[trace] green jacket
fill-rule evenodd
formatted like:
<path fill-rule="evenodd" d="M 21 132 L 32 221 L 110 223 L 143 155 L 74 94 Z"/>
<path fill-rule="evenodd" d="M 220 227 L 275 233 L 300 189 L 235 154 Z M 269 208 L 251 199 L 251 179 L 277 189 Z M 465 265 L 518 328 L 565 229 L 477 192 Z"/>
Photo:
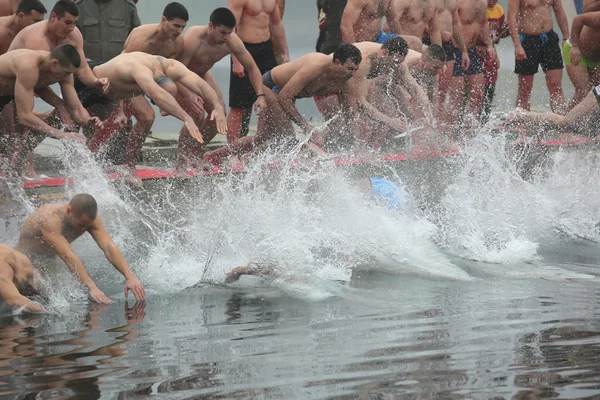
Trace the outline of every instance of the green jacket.
<path fill-rule="evenodd" d="M 141 24 L 134 0 L 76 0 L 75 2 L 79 8 L 79 18 L 77 22 L 77 27 L 81 31 L 84 41 L 84 52 L 87 58 L 94 61 L 103 62 L 107 61 L 121 53 L 125 42 L 130 32 Z"/>

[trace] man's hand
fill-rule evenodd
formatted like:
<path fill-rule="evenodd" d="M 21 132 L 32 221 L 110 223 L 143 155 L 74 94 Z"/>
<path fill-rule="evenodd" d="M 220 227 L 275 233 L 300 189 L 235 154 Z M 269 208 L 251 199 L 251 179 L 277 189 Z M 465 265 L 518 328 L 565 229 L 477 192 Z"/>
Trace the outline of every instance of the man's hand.
<path fill-rule="evenodd" d="M 29 303 L 25 305 L 23 310 L 24 312 L 33 313 L 45 313 L 46 311 L 42 305 L 34 301 L 30 301 Z"/>
<path fill-rule="evenodd" d="M 265 108 L 266 110 L 267 105 L 266 100 L 264 95 L 260 95 L 262 96 L 258 96 L 256 101 L 254 104 L 254 111 L 258 116 Z"/>
<path fill-rule="evenodd" d="M 214 109 L 211 114 L 210 121 L 216 121 L 217 130 L 220 134 L 225 135 L 227 134 L 227 120 L 224 112 L 223 109 Z"/>
<path fill-rule="evenodd" d="M 103 304 L 112 304 L 112 300 L 111 300 L 101 291 L 96 287 L 94 286 L 95 287 L 89 289 L 89 297 L 92 301 Z"/>
<path fill-rule="evenodd" d="M 126 280 L 125 289 L 125 297 L 128 298 L 128 292 L 131 291 L 137 300 L 145 300 L 145 294 L 146 296 L 145 290 L 142 284 L 136 276 Z"/>
<path fill-rule="evenodd" d="M 287 63 L 290 62 L 290 58 L 289 54 L 286 54 L 282 56 L 282 59 L 283 63 Z"/>
<path fill-rule="evenodd" d="M 579 65 L 581 58 L 581 53 L 578 47 L 576 46 L 572 46 L 570 52 L 570 60 L 571 64 L 575 66 Z"/>
<path fill-rule="evenodd" d="M 71 130 L 75 129 L 74 128 L 74 123 L 72 117 L 70 113 L 66 107 L 58 107 L 56 108 L 58 115 L 58 116 L 64 125 L 66 129 Z"/>
<path fill-rule="evenodd" d="M 452 32 L 442 30 L 441 33 L 442 42 L 446 43 L 452 41 L 453 36 Z"/>
<path fill-rule="evenodd" d="M 203 116 L 205 111 L 204 105 L 204 103 L 203 98 L 199 96 L 194 94 L 192 96 L 188 97 L 188 103 L 191 109 L 195 114 Z"/>
<path fill-rule="evenodd" d="M 200 143 L 204 143 L 203 139 L 198 127 L 196 125 L 192 118 L 190 117 L 184 121 L 184 125 L 190 134 L 194 139 Z"/>
<path fill-rule="evenodd" d="M 96 81 L 96 85 L 99 90 L 101 90 L 104 95 L 108 94 L 109 89 L 110 87 L 110 83 L 108 79 L 109 78 L 98 78 Z"/>
<path fill-rule="evenodd" d="M 462 67 L 463 71 L 467 71 L 469 69 L 470 65 L 470 59 L 468 53 L 468 51 L 464 52 L 462 52 Z"/>
<path fill-rule="evenodd" d="M 515 59 L 519 61 L 522 60 L 527 59 L 527 57 L 524 48 L 520 45 L 516 46 L 515 47 Z"/>
<path fill-rule="evenodd" d="M 232 64 L 232 71 L 234 75 L 240 78 L 243 78 L 245 75 L 244 68 L 242 65 L 238 60 L 234 60 Z"/>
<path fill-rule="evenodd" d="M 87 125 L 90 126 L 94 126 L 95 128 L 99 128 L 103 126 L 103 124 L 99 117 L 95 116 L 94 117 L 90 117 L 90 118 Z"/>
<path fill-rule="evenodd" d="M 126 125 L 128 121 L 128 118 L 126 114 L 121 110 L 121 112 L 117 113 L 113 119 L 113 127 L 117 129 L 120 129 Z"/>

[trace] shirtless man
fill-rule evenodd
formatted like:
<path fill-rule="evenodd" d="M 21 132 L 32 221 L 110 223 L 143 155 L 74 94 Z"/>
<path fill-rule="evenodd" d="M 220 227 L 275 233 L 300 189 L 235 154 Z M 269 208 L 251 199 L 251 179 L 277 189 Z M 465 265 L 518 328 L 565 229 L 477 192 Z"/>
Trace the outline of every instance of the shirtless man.
<path fill-rule="evenodd" d="M 515 71 L 518 75 L 518 88 L 517 107 L 530 111 L 530 99 L 534 78 L 540 64 L 546 76 L 546 82 L 550 95 L 551 109 L 556 113 L 564 114 L 565 110 L 565 101 L 562 86 L 562 77 L 563 61 L 560 49 L 562 43 L 566 42 L 569 37 L 569 30 L 567 17 L 562 5 L 562 0 L 508 0 L 507 22 L 515 48 Z M 562 40 L 553 30 L 552 10 L 553 10 L 562 34 Z"/>
<path fill-rule="evenodd" d="M 125 278 L 125 296 L 130 289 L 137 300 L 145 300 L 145 291 L 143 285 L 130 269 L 128 264 L 104 227 L 101 219 L 97 216 L 98 210 L 96 201 L 90 194 L 77 194 L 68 203 L 64 203 L 44 205 L 32 213 L 25 221 L 20 231 L 19 239 L 15 249 L 23 253 L 31 259 L 35 267 L 41 267 L 41 262 L 57 255 L 64 261 L 69 270 L 89 290 L 89 298 L 97 303 L 111 304 L 112 302 L 96 285 L 87 272 L 82 262 L 73 251 L 70 244 L 85 233 L 89 233 L 106 256 L 109 261 Z"/>
<path fill-rule="evenodd" d="M 189 28 L 186 33 L 184 49 L 179 59 L 182 63 L 208 83 L 217 92 L 223 109 L 225 106 L 221 91 L 214 77 L 210 71 L 216 62 L 229 55 L 235 56 L 236 62 L 241 64 L 246 73 L 251 85 L 249 90 L 255 94 L 254 110 L 258 113 L 266 108 L 266 102 L 263 87 L 261 70 L 257 66 L 250 52 L 234 30 L 236 21 L 232 12 L 226 8 L 218 8 L 212 12 L 208 26 L 196 26 Z M 204 143 L 199 143 L 192 138 L 184 127 L 181 132 L 179 142 L 178 161 L 177 168 L 178 172 L 187 174 L 186 170 L 194 164 L 199 165 L 203 163 L 201 156 L 206 144 L 212 140 L 217 133 L 215 124 L 207 125 L 208 119 L 204 121 L 204 112 L 200 115 L 192 112 L 191 114 L 201 131 Z M 228 140 L 231 144 L 236 139 L 231 137 L 231 110 L 228 120 Z"/>
<path fill-rule="evenodd" d="M 125 43 L 123 53 L 140 52 L 174 59 L 178 58 L 183 50 L 184 42 L 182 34 L 189 18 L 187 9 L 179 3 L 173 1 L 164 8 L 160 24 L 144 24 L 132 30 Z M 104 127 L 95 132 L 93 142 L 98 143 L 97 139 L 102 138 L 103 144 L 114 135 L 118 128 L 122 127 L 131 116 L 135 117 L 136 123 L 131 130 L 127 146 L 132 146 L 132 141 L 136 141 L 147 137 L 155 120 L 155 113 L 149 102 L 142 95 L 129 100 L 116 109 L 115 113 L 110 116 Z M 93 100 L 85 102 L 90 105 L 101 104 L 108 109 L 113 108 L 110 102 L 102 101 L 102 97 L 95 96 Z M 92 145 L 90 149 L 95 152 L 100 149 Z M 82 91 L 89 92 L 86 88 L 81 85 Z"/>
<path fill-rule="evenodd" d="M 413 36 L 425 40 L 427 35 L 428 43 L 426 44 L 434 43 L 441 46 L 442 42 L 441 28 L 439 24 L 439 19 L 438 9 L 440 4 L 438 0 L 395 0 L 394 4 L 399 20 L 400 34 Z"/>
<path fill-rule="evenodd" d="M 587 95 L 593 86 L 600 85 L 600 11 L 588 12 L 577 16 L 573 19 L 570 38 L 563 46 L 563 56 L 568 74 L 575 88 L 575 93 L 570 103 L 568 108 L 571 109 L 581 102 Z"/>
<path fill-rule="evenodd" d="M 342 17 L 341 26 L 342 38 L 345 43 L 352 43 L 368 41 L 381 44 L 387 39 L 401 32 L 397 11 L 393 4 L 392 0 L 348 0 L 344 13 Z M 384 16 L 389 24 L 391 33 L 386 35 L 382 29 Z"/>
<path fill-rule="evenodd" d="M 445 64 L 446 60 L 445 53 L 442 47 L 435 44 L 430 44 L 422 53 L 409 49 L 408 53 L 404 61 L 410 73 L 426 92 L 433 105 L 437 89 L 438 76 Z"/>
<path fill-rule="evenodd" d="M 81 65 L 74 74 L 85 86 L 101 88 L 104 92 L 108 90 L 109 82 L 103 79 L 96 78 L 88 64 L 83 49 L 83 38 L 80 32 L 75 25 L 78 19 L 79 11 L 75 3 L 69 0 L 59 0 L 54 6 L 51 11 L 49 19 L 29 26 L 20 31 L 16 36 L 9 47 L 9 51 L 20 49 L 40 50 L 51 51 L 59 45 L 64 44 L 69 44 L 74 46 L 78 50 L 81 60 Z M 27 161 L 28 175 L 36 175 L 33 169 L 33 154 L 29 154 Z M 61 120 L 69 127 L 71 124 L 70 116 L 57 110 Z M 55 102 L 58 102 L 58 96 L 55 95 Z"/>
<path fill-rule="evenodd" d="M 47 12 L 47 11 L 43 4 L 38 0 L 21 0 L 15 14 L 8 16 L 0 17 L 0 54 L 6 53 L 12 41 L 19 32 L 26 27 L 33 24 L 44 20 L 44 16 Z"/>
<path fill-rule="evenodd" d="M 81 61 L 77 49 L 71 45 L 60 45 L 51 52 L 24 49 L 11 51 L 0 56 L 0 108 L 14 100 L 16 105 L 17 122 L 31 131 L 18 138 L 16 148 L 0 151 L 0 155 L 7 155 L 13 150 L 17 152 L 13 157 L 13 167 L 19 168 L 29 152 L 47 136 L 79 142 L 85 142 L 85 138 L 75 133 L 64 132 L 49 125 L 37 116 L 33 111 L 35 94 L 58 109 L 65 110 L 79 125 L 87 125 L 91 123 L 100 124 L 99 119 L 91 118 L 78 100 L 73 84 L 73 74 L 80 66 Z M 63 99 L 58 98 L 48 86 L 59 82 Z M 4 133 L 4 141 L 9 142 L 15 142 L 12 130 Z"/>
<path fill-rule="evenodd" d="M 0 17 L 14 15 L 18 7 L 20 1 L 18 0 L 0 0 Z"/>
<path fill-rule="evenodd" d="M 362 60 L 360 50 L 353 45 L 347 44 L 337 49 L 332 55 L 325 55 L 321 53 L 310 53 L 296 60 L 278 66 L 263 75 L 263 81 L 267 104 L 267 111 L 260 114 L 259 123 L 259 130 L 255 136 L 242 138 L 232 145 L 215 150 L 205 155 L 205 159 L 215 164 L 220 164 L 222 159 L 232 154 L 241 154 L 252 150 L 270 140 L 280 138 L 287 139 L 295 137 L 292 122 L 296 123 L 305 134 L 312 134 L 313 126 L 304 119 L 296 108 L 295 99 L 338 94 L 341 104 L 346 105 L 343 92 L 348 89 L 348 81 L 358 69 L 359 65 Z M 352 112 L 347 108 L 342 107 L 348 122 L 353 120 Z"/>
<path fill-rule="evenodd" d="M 458 11 L 457 0 L 439 0 L 438 19 L 442 37 L 443 47 L 446 57 L 446 63 L 445 68 L 440 72 L 438 91 L 439 89 L 438 103 L 437 107 L 438 113 L 438 117 L 444 117 L 446 99 L 455 68 L 455 47 L 461 51 L 462 59 L 458 62 L 462 70 L 467 70 L 470 66 L 471 61 L 469 56 L 467 47 L 465 43 L 461 21 Z M 426 37 L 424 41 L 425 44 L 431 44 L 431 39 Z"/>
<path fill-rule="evenodd" d="M 450 89 L 450 96 L 451 100 L 447 122 L 452 126 L 461 122 L 463 114 L 462 105 L 466 98 L 466 110 L 478 121 L 482 113 L 484 94 L 483 64 L 477 49 L 479 44 L 480 49 L 487 49 L 486 57 L 495 58 L 495 50 L 492 42 L 487 19 L 487 0 L 458 0 L 458 10 L 463 30 L 463 35 L 468 52 L 470 63 L 468 70 L 463 70 L 459 64 L 464 54 L 459 50 L 455 49 L 456 64 L 453 73 L 453 78 Z"/>
<path fill-rule="evenodd" d="M 46 311 L 41 305 L 30 298 L 38 293 L 34 288 L 34 274 L 32 264 L 28 257 L 6 245 L 0 243 L 0 296 L 5 303 L 11 308 L 16 309 L 23 307 L 23 311 L 33 313 L 42 313 Z"/>
<path fill-rule="evenodd" d="M 600 11 L 600 0 L 584 0 L 583 3 L 583 13 L 593 12 L 598 11 Z"/>
<path fill-rule="evenodd" d="M 290 60 L 286 37 L 277 0 L 228 0 L 227 8 L 231 10 L 237 22 L 236 32 L 252 56 L 262 75 L 278 65 L 274 50 L 274 42 L 278 45 L 284 63 Z M 248 132 L 252 105 L 256 100 L 256 94 L 252 89 L 252 85 L 248 75 L 234 54 L 231 58 L 232 63 L 230 77 L 228 127 L 229 133 L 227 138 L 230 145 L 242 136 L 246 136 Z M 272 32 L 274 41 L 270 40 Z"/>
<path fill-rule="evenodd" d="M 191 91 L 201 98 L 213 110 L 210 119 L 215 121 L 218 133 L 226 134 L 226 117 L 217 95 L 210 85 L 178 61 L 140 52 L 124 53 L 94 68 L 94 73 L 99 77 L 106 78 L 112 82 L 106 97 L 115 108 L 123 104 L 119 100 L 145 95 L 154 101 L 161 111 L 182 121 L 193 137 L 199 142 L 203 142 L 200 132 L 193 119 L 177 102 L 174 97 L 178 92 L 177 84 Z M 131 183 L 137 185 L 142 184 L 135 172 L 136 157 L 144 142 L 147 132 L 134 129 L 127 145 L 126 155 L 128 171 L 124 177 Z M 90 150 L 95 151 L 111 137 L 100 137 L 97 133 L 88 144 Z M 137 132 L 141 136 L 133 136 Z"/>

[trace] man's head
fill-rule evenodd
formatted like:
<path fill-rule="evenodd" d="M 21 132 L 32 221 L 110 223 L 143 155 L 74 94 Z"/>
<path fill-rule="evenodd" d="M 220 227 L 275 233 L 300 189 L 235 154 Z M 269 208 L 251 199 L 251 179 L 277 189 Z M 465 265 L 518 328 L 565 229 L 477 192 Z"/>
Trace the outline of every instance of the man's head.
<path fill-rule="evenodd" d="M 407 43 L 404 38 L 400 36 L 396 36 L 386 40 L 382 45 L 379 60 L 380 58 L 380 63 L 387 67 L 394 67 L 403 62 L 405 59 L 409 49 Z"/>
<path fill-rule="evenodd" d="M 227 42 L 236 25 L 236 19 L 233 13 L 227 8 L 218 8 L 213 11 L 210 16 L 208 28 L 210 37 L 217 43 L 222 44 Z"/>
<path fill-rule="evenodd" d="M 67 215 L 70 224 L 74 227 L 82 229 L 87 229 L 96 220 L 98 209 L 96 201 L 90 194 L 77 194 L 72 198 L 67 207 Z"/>
<path fill-rule="evenodd" d="M 79 52 L 73 45 L 66 44 L 57 46 L 50 54 L 49 56 L 51 60 L 50 64 L 51 72 L 59 81 L 70 74 L 75 73 L 81 64 L 81 58 Z"/>
<path fill-rule="evenodd" d="M 22 28 L 43 20 L 47 10 L 43 4 L 38 0 L 21 0 L 19 4 L 15 13 L 17 17 Z"/>
<path fill-rule="evenodd" d="M 163 15 L 161 19 L 161 25 L 165 34 L 172 40 L 176 40 L 182 33 L 189 19 L 189 15 L 187 9 L 182 4 L 175 2 L 171 2 L 164 8 Z"/>
<path fill-rule="evenodd" d="M 355 46 L 351 44 L 344 44 L 337 49 L 333 54 L 333 59 L 334 67 L 338 69 L 341 74 L 344 74 L 345 79 L 350 79 L 358 69 L 360 64 L 362 60 L 362 55 L 359 49 Z"/>
<path fill-rule="evenodd" d="M 422 68 L 428 72 L 432 73 L 437 74 L 438 71 L 444 67 L 446 59 L 445 53 L 442 47 L 436 44 L 431 44 L 423 53 L 421 59 L 422 63 L 421 64 Z"/>
<path fill-rule="evenodd" d="M 51 12 L 48 22 L 48 28 L 54 35 L 60 39 L 64 39 L 68 37 L 75 28 L 76 23 L 79 17 L 79 10 L 77 6 L 73 1 L 67 0 L 59 0 L 54 6 Z"/>
<path fill-rule="evenodd" d="M 498 0 L 487 0 L 488 6 L 488 8 L 492 8 L 495 7 L 498 2 Z"/>

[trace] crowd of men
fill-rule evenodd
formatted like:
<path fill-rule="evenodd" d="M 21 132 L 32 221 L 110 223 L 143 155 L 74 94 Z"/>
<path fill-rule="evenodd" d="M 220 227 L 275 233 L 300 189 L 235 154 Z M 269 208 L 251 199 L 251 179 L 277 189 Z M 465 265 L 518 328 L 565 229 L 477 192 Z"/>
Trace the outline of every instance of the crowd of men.
<path fill-rule="evenodd" d="M 211 13 L 206 25 L 186 28 L 189 18 L 188 10 L 178 2 L 167 3 L 160 22 L 141 25 L 134 0 L 59 0 L 49 13 L 39 0 L 1 1 L 0 11 L 8 15 L 0 18 L 0 100 L 3 128 L 0 134 L 2 173 L 36 178 L 31 151 L 46 137 L 85 143 L 93 153 L 111 153 L 111 149 L 125 149 L 122 172 L 129 183 L 140 184 L 135 168 L 142 145 L 150 132 L 155 118 L 152 102 L 165 114 L 182 120 L 177 165 L 178 176 L 187 176 L 189 169 L 202 167 L 269 146 L 294 143 L 296 127 L 311 137 L 308 147 L 318 154 L 359 144 L 379 148 L 387 140 L 417 125 L 447 133 L 466 132 L 489 119 L 500 64 L 494 45 L 509 35 L 514 44 L 518 84 L 517 108 L 529 111 L 533 79 L 540 65 L 545 74 L 553 113 L 542 117 L 521 112 L 511 118 L 510 123 L 526 123 L 547 119 L 563 125 L 580 114 L 562 116 L 580 103 L 589 104 L 595 97 L 588 95 L 598 79 L 597 0 L 586 0 L 584 13 L 574 21 L 571 35 L 561 0 L 509 0 L 507 18 L 497 0 L 318 0 L 321 34 L 317 51 L 291 61 L 282 20 L 283 0 L 231 0 Z M 294 105 L 297 99 L 313 97 L 320 111 L 332 124 L 316 132 Z M 210 69 L 227 55 L 231 60 L 228 115 L 221 90 Z M 561 86 L 564 60 L 577 91 L 567 105 Z M 205 154 L 205 145 L 219 133 L 227 135 L 228 146 Z M 257 134 L 246 137 L 252 109 L 259 114 Z M 33 110 L 36 95 L 55 109 L 43 114 Z M 553 31 L 553 11 L 563 38 Z M 54 84 L 60 85 L 61 96 L 49 87 Z"/>
<path fill-rule="evenodd" d="M 175 2 L 167 4 L 159 23 L 140 25 L 134 0 L 58 0 L 45 21 L 46 9 L 39 0 L 2 0 L 0 8 L 0 84 L 0 167 L 4 178 L 16 173 L 34 176 L 31 152 L 45 137 L 85 143 L 93 153 L 109 146 L 126 148 L 124 177 L 133 184 L 140 183 L 135 171 L 137 157 L 155 119 L 151 101 L 164 113 L 182 121 L 177 170 L 185 176 L 188 169 L 257 151 L 266 146 L 286 146 L 295 142 L 298 129 L 306 134 L 308 150 L 322 155 L 329 149 L 354 146 L 357 142 L 374 148 L 414 125 L 451 131 L 458 126 L 461 130 L 487 122 L 498 77 L 499 61 L 494 47 L 502 37 L 512 37 L 519 85 L 516 106 L 523 111 L 513 113 L 507 123 L 592 133 L 599 119 L 600 85 L 600 0 L 585 0 L 583 13 L 575 18 L 570 31 L 561 0 L 509 0 L 507 17 L 495 0 L 318 0 L 320 35 L 316 51 L 291 61 L 282 20 L 283 0 L 231 0 L 211 13 L 205 26 L 186 27 L 190 15 L 183 5 Z M 94 198 L 82 193 L 67 203 L 42 206 L 26 220 L 15 249 L 0 244 L 0 295 L 8 305 L 42 312 L 41 306 L 31 300 L 34 265 L 49 256 L 59 256 L 74 275 L 88 288 L 91 300 L 110 304 L 110 299 L 98 289 L 69 244 L 85 232 L 90 233 L 109 260 L 126 279 L 125 293 L 131 290 L 137 299 L 145 299 L 145 290 L 102 225 Z M 529 113 L 532 84 L 540 64 L 545 75 L 553 113 Z M 232 60 L 228 116 L 221 91 L 210 69 L 227 55 Z M 314 129 L 294 104 L 298 98 L 312 98 L 329 123 L 329 129 Z M 564 63 L 577 91 L 567 104 L 561 86 Z M 205 153 L 205 144 L 218 134 L 227 134 L 228 146 Z M 252 110 L 259 114 L 257 135 L 246 136 Z M 54 107 L 48 114 L 34 111 L 35 96 Z M 552 29 L 554 12 L 563 38 Z M 121 133 L 122 144 L 115 146 L 113 135 Z M 56 84 L 60 85 L 60 96 L 50 86 Z"/>

